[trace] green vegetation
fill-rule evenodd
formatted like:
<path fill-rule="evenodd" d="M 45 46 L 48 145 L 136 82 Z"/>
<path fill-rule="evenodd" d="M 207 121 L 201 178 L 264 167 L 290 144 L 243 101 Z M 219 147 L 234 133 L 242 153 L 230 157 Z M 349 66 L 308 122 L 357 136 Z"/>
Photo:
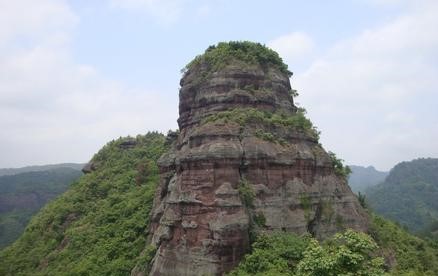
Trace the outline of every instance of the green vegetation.
<path fill-rule="evenodd" d="M 266 219 L 263 213 L 261 212 L 254 214 L 254 222 L 257 226 L 261 227 L 265 226 L 266 222 Z"/>
<path fill-rule="evenodd" d="M 71 183 L 83 174 L 79 170 L 68 167 L 56 167 L 53 165 L 46 171 L 37 171 L 21 172 L 26 168 L 18 169 L 9 169 L 4 173 L 22 172 L 12 175 L 6 175 L 0 176 L 0 249 L 10 244 L 20 236 L 32 216 L 47 202 L 67 190 Z M 31 167 L 31 168 L 40 169 L 47 166 Z"/>
<path fill-rule="evenodd" d="M 331 160 L 336 174 L 346 179 L 348 178 L 348 177 L 351 173 L 352 172 L 349 166 L 344 165 L 343 162 L 344 160 L 337 158 L 336 154 L 330 151 L 328 153 Z"/>
<path fill-rule="evenodd" d="M 29 210 L 23 209 L 25 210 L 15 210 L 7 212 L 0 214 L 0 248 L 4 248 L 12 243 L 21 235 L 32 216 L 37 210 Z"/>
<path fill-rule="evenodd" d="M 203 54 L 198 56 L 188 64 L 185 67 L 182 71 L 183 73 L 188 71 L 195 67 L 195 66 L 204 65 L 208 66 L 208 73 L 217 71 L 234 61 L 240 61 L 250 65 L 255 64 L 259 65 L 265 68 L 269 66 L 274 67 L 278 69 L 289 76 L 293 74 L 288 70 L 288 66 L 283 61 L 277 52 L 261 44 L 247 41 L 231 41 L 229 42 L 221 42 L 216 45 L 209 46 Z"/>
<path fill-rule="evenodd" d="M 251 275 L 288 275 L 286 273 L 295 267 L 298 262 L 303 258 L 303 254 L 311 238 L 308 236 L 301 237 L 296 235 L 277 232 L 277 233 L 259 235 L 252 244 L 252 253 L 246 255 L 239 265 L 230 275 L 236 276 Z"/>
<path fill-rule="evenodd" d="M 311 203 L 311 199 L 309 195 L 307 194 L 301 194 L 300 197 L 300 203 L 304 211 L 304 215 L 306 219 L 307 222 L 311 221 L 310 220 Z"/>
<path fill-rule="evenodd" d="M 137 272 L 142 273 L 140 272 L 146 273 L 151 270 L 152 266 L 152 261 L 155 256 L 157 249 L 154 245 L 149 245 L 141 252 L 141 256 L 137 259 L 136 267 L 133 269 Z"/>
<path fill-rule="evenodd" d="M 335 212 L 333 206 L 333 200 L 331 199 L 329 200 L 324 200 L 320 201 L 321 214 L 323 218 L 324 218 L 328 221 L 331 221 L 333 216 Z"/>
<path fill-rule="evenodd" d="M 363 233 L 348 230 L 343 233 L 339 233 L 330 239 L 321 244 L 314 239 L 310 240 L 309 244 L 304 253 L 303 259 L 298 263 L 295 275 L 311 276 L 316 275 L 332 276 L 343 275 L 363 275 L 376 276 L 384 274 L 383 266 L 384 262 L 381 257 L 376 257 L 374 253 L 378 247 L 374 240 L 369 236 Z"/>
<path fill-rule="evenodd" d="M 287 141 L 284 139 L 273 134 L 274 133 L 264 131 L 260 129 L 256 129 L 256 130 L 254 133 L 255 136 L 260 139 L 271 142 L 274 142 L 284 146 L 287 144 Z"/>
<path fill-rule="evenodd" d="M 0 252 L 0 275 L 128 275 L 138 261 L 150 260 L 149 248 L 141 255 L 146 243 L 146 230 L 148 226 L 148 219 L 158 178 L 158 170 L 155 161 L 166 151 L 164 135 L 156 133 L 149 133 L 143 136 L 137 136 L 133 147 L 123 147 L 122 143 L 133 138 L 121 139 L 110 142 L 93 157 L 92 162 L 96 164 L 96 170 L 83 176 L 65 193 L 44 207 L 31 221 L 23 234 L 14 244 Z"/>
<path fill-rule="evenodd" d="M 359 191 L 357 197 L 360 204 L 363 208 L 368 209 L 368 205 L 367 203 L 366 196 L 360 192 Z"/>
<path fill-rule="evenodd" d="M 418 159 L 408 162 L 402 162 L 394 167 L 384 182 L 366 190 L 366 197 L 371 208 L 378 214 L 397 222 L 413 231 L 421 231 L 428 227 L 438 220 L 438 159 L 427 158 L 429 159 Z"/>
<path fill-rule="evenodd" d="M 408 275 L 412 276 L 429 275 L 438 275 L 438 242 L 428 239 L 424 240 L 410 234 L 397 225 L 378 216 L 371 214 L 370 235 L 347 230 L 343 233 L 339 233 L 323 242 L 319 242 L 308 235 L 298 236 L 290 233 L 280 232 L 268 234 L 264 233 L 256 237 L 252 245 L 252 250 L 230 274 L 234 276 L 259 275 L 278 275 L 301 276 L 306 275 L 310 276 L 317 275 L 367 275 L 371 276 L 382 275 Z"/>
<path fill-rule="evenodd" d="M 253 203 L 255 196 L 255 194 L 252 188 L 246 179 L 242 179 L 239 184 L 238 189 L 240 197 L 242 200 L 245 206 L 251 208 L 253 207 Z"/>
<path fill-rule="evenodd" d="M 202 123 L 217 122 L 234 122 L 242 126 L 244 126 L 252 123 L 257 124 L 261 124 L 268 128 L 273 126 L 278 127 L 285 127 L 292 130 L 298 130 L 312 137 L 317 140 L 319 139 L 319 132 L 309 119 L 305 118 L 305 113 L 302 109 L 298 110 L 296 114 L 292 115 L 288 115 L 281 113 L 273 113 L 259 110 L 255 108 L 237 108 L 235 109 L 219 112 L 218 112 L 205 118 Z M 277 139 L 272 133 L 266 133 L 258 129 L 259 136 L 263 137 L 266 136 L 265 139 L 271 141 Z"/>
<path fill-rule="evenodd" d="M 83 176 L 80 180 L 74 183 L 68 191 L 47 205 L 33 218 L 23 234 L 14 244 L 0 252 L 0 275 L 129 275 L 133 267 L 138 271 L 149 271 L 156 248 L 150 245 L 145 248 L 149 214 L 158 178 L 158 169 L 155 161 L 166 151 L 166 137 L 157 133 L 149 133 L 144 136 L 126 139 L 122 138 L 109 143 L 93 157 L 92 161 L 96 166 L 96 170 Z M 252 250 L 230 275 L 383 275 L 385 270 L 388 275 L 438 275 L 438 241 L 430 239 L 421 239 L 410 234 L 397 225 L 375 215 L 371 215 L 370 236 L 348 230 L 320 243 L 307 235 L 301 236 L 286 233 L 256 234 L 255 228 L 265 226 L 266 220 L 263 214 L 253 212 L 250 230 Z M 239 186 L 239 193 L 245 205 L 249 208 L 253 208 L 255 195 L 249 183 L 244 178 Z M 323 216 L 328 217 L 333 215 L 331 201 L 320 201 Z M 310 210 L 312 200 L 304 195 L 299 199 L 305 210 Z M 426 178 L 434 177 L 434 172 L 426 174 Z M 343 224 L 341 218 L 336 217 L 336 223 Z M 405 177 L 391 176 L 401 181 Z M 127 141 L 131 142 L 129 147 L 124 146 Z"/>
<path fill-rule="evenodd" d="M 371 237 L 365 234 L 347 230 L 346 232 L 337 234 L 332 238 L 321 244 L 316 240 L 308 236 L 298 236 L 293 234 L 283 233 L 274 233 L 270 235 L 263 234 L 258 237 L 252 246 L 252 252 L 246 256 L 235 270 L 230 273 L 230 275 L 238 276 L 249 275 L 294 275 L 298 276 L 311 275 L 331 276 L 340 275 L 383 275 L 383 259 L 374 255 L 378 247 Z"/>
<path fill-rule="evenodd" d="M 370 234 L 381 248 L 380 252 L 394 268 L 390 271 L 392 275 L 408 275 L 412 276 L 429 275 L 438 275 L 438 242 L 426 239 L 426 240 L 421 239 L 409 233 L 396 224 L 376 215 L 372 215 L 372 221 Z"/>

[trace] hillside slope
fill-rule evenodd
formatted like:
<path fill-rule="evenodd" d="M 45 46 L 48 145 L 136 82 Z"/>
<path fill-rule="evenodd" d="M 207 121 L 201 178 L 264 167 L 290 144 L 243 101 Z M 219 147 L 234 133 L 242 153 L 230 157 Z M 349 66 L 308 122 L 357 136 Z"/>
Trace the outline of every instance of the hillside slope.
<path fill-rule="evenodd" d="M 0 275 L 128 275 L 144 247 L 146 239 L 145 230 L 148 225 L 148 216 L 158 178 L 156 161 L 166 149 L 164 136 L 157 133 L 150 133 L 134 138 L 123 138 L 110 142 L 92 158 L 93 171 L 83 176 L 65 193 L 44 207 L 31 221 L 23 234 L 14 244 L 0 252 Z"/>
<path fill-rule="evenodd" d="M 384 182 L 367 190 L 366 195 L 369 203 L 376 213 L 392 220 L 396 221 L 414 231 L 420 230 L 438 219 L 438 159 L 428 158 L 423 158 L 407 162 L 402 162 L 397 165 L 391 170 L 389 175 Z"/>
<path fill-rule="evenodd" d="M 384 181 L 387 176 L 390 173 L 376 170 L 373 166 L 363 167 L 364 166 L 349 165 L 352 172 L 349 177 L 348 182 L 353 192 L 357 193 L 360 192 L 364 192 L 366 188 L 374 186 Z"/>
<path fill-rule="evenodd" d="M 43 171 L 36 171 L 21 173 L 13 175 L 8 175 L 0 176 L 0 248 L 10 244 L 20 236 L 31 217 L 35 213 L 50 200 L 67 190 L 71 183 L 82 175 L 81 171 L 67 167 L 58 167 Z"/>

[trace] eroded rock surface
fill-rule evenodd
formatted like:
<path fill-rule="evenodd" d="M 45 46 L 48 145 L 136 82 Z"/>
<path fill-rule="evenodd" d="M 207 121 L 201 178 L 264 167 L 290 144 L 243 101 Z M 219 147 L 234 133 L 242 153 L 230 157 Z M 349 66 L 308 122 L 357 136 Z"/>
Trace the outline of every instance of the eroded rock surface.
<path fill-rule="evenodd" d="M 308 232 L 321 239 L 345 228 L 351 228 L 364 231 L 367 227 L 367 217 L 343 177 L 336 175 L 331 160 L 311 131 L 280 123 L 267 123 L 256 116 L 243 121 L 233 117 L 220 116 L 229 110 L 239 114 L 263 111 L 263 115 L 272 118 L 272 114 L 281 114 L 282 118 L 298 116 L 291 94 L 291 88 L 288 75 L 275 68 L 232 62 L 214 73 L 205 74 L 206 67 L 201 64 L 190 69 L 181 80 L 180 100 L 179 135 L 173 143 L 173 149 L 159 160 L 161 180 L 155 198 L 151 218 L 150 232 L 153 244 L 158 248 L 150 274 L 155 275 L 221 275 L 236 266 L 248 249 L 252 232 L 281 230 L 297 233 Z"/>

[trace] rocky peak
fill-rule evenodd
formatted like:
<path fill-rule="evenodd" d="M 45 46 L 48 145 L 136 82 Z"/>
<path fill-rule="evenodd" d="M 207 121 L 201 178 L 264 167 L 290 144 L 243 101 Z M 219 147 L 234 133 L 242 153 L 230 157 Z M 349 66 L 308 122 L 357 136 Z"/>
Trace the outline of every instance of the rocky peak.
<path fill-rule="evenodd" d="M 153 243 L 157 249 L 150 275 L 220 275 L 235 267 L 248 250 L 252 235 L 265 231 L 286 231 L 298 233 L 309 233 L 321 239 L 347 228 L 366 231 L 367 225 L 366 215 L 346 183 L 345 177 L 336 172 L 331 159 L 318 142 L 318 133 L 311 123 L 293 103 L 293 92 L 288 78 L 291 74 L 277 53 L 257 43 L 245 42 L 229 42 L 212 47 L 188 65 L 181 81 L 179 123 L 180 131 L 173 144 L 173 149 L 160 158 L 160 184 L 155 196 L 150 229 Z"/>
<path fill-rule="evenodd" d="M 211 48 L 203 55 L 198 57 L 191 63 L 187 67 L 181 82 L 179 111 L 180 115 L 178 121 L 181 131 L 188 126 L 198 123 L 202 119 L 217 112 L 238 108 L 256 108 L 262 111 L 292 113 L 296 111 L 293 101 L 289 78 L 290 73 L 276 53 L 258 44 L 251 44 L 243 42 L 242 45 L 221 43 L 215 48 Z M 239 57 L 239 53 L 243 52 L 247 55 L 253 55 L 257 57 L 258 52 L 254 48 L 263 50 L 272 55 L 271 60 L 262 60 Z M 241 45 L 237 50 L 233 50 L 232 45 Z"/>

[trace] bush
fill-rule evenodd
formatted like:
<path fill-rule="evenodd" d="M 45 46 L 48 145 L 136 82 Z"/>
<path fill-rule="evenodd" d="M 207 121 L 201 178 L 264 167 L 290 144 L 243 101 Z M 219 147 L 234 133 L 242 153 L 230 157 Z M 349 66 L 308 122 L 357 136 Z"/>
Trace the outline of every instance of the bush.
<path fill-rule="evenodd" d="M 252 245 L 252 250 L 251 254 L 246 255 L 239 265 L 230 275 L 236 276 L 241 275 L 289 275 L 289 272 L 292 271 L 299 261 L 303 258 L 303 254 L 308 244 L 309 240 L 309 236 L 298 236 L 293 234 L 281 232 L 269 234 L 260 234 Z"/>
<path fill-rule="evenodd" d="M 308 246 L 303 254 L 304 256 L 297 266 L 296 273 L 297 276 L 306 276 L 319 275 L 324 276 L 351 275 L 365 275 L 373 276 L 384 275 L 383 264 L 383 258 L 373 256 L 378 247 L 374 240 L 369 236 L 363 233 L 347 230 L 346 232 L 337 234 L 322 245 L 314 239 L 310 241 Z"/>
<path fill-rule="evenodd" d="M 239 185 L 238 189 L 240 197 L 242 200 L 245 206 L 251 208 L 253 207 L 253 203 L 255 196 L 255 194 L 252 188 L 246 179 L 242 179 Z"/>
<path fill-rule="evenodd" d="M 330 151 L 328 153 L 330 158 L 332 162 L 332 164 L 336 174 L 346 179 L 348 178 L 348 177 L 351 173 L 352 172 L 349 166 L 344 165 L 343 162 L 344 160 L 337 158 L 336 154 Z"/>
<path fill-rule="evenodd" d="M 280 275 L 313 276 L 362 275 L 376 276 L 384 274 L 383 265 L 383 259 L 379 257 L 375 257 L 378 247 L 374 240 L 368 235 L 350 230 L 345 231 L 347 232 L 337 234 L 333 237 L 322 244 L 309 236 L 299 236 L 294 234 L 281 232 L 260 235 L 255 241 L 252 246 L 252 252 L 244 257 L 244 258 L 237 268 L 229 274 L 235 276 L 246 275 Z"/>

